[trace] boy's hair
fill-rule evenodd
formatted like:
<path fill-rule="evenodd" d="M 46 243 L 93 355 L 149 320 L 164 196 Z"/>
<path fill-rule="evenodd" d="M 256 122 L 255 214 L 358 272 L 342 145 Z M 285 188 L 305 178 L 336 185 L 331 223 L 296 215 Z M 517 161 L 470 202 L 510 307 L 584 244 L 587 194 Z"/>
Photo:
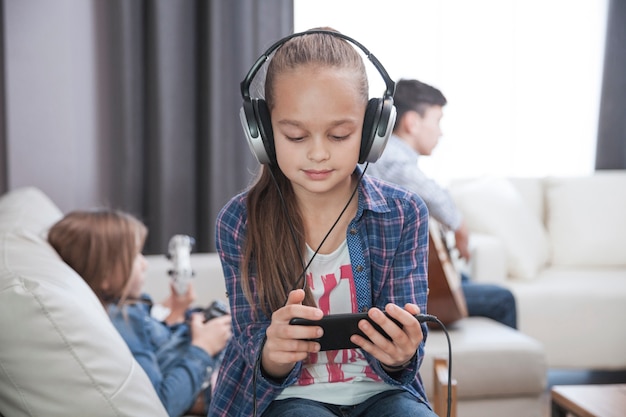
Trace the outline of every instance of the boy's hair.
<path fill-rule="evenodd" d="M 445 106 L 447 102 L 446 98 L 440 90 L 434 87 L 414 79 L 400 79 L 396 84 L 396 88 L 394 96 L 394 104 L 397 110 L 397 117 L 394 130 L 398 128 L 400 122 L 405 113 L 409 111 L 415 111 L 423 117 L 427 109 L 432 106 Z"/>
<path fill-rule="evenodd" d="M 303 273 L 303 255 L 306 248 L 303 222 L 290 181 L 275 164 L 264 164 L 255 184 L 250 188 L 247 198 L 247 230 L 242 267 L 242 287 L 248 301 L 255 311 L 258 304 L 267 316 L 284 305 L 290 291 L 297 288 L 303 288 L 303 283 L 299 279 Z M 324 68 L 338 68 L 352 71 L 362 97 L 364 115 L 368 100 L 369 90 L 365 65 L 359 53 L 348 41 L 329 34 L 313 33 L 290 39 L 277 49 L 268 66 L 265 84 L 265 97 L 269 110 L 274 107 L 276 99 L 274 92 L 275 83 L 280 74 L 308 65 Z M 306 287 L 305 305 L 316 305 L 311 291 Z M 253 285 L 259 299 L 253 300 Z M 252 283 L 249 276 L 256 273 L 256 280 Z M 311 30 L 335 30 L 326 27 Z M 295 233 L 292 239 L 292 226 Z"/>
<path fill-rule="evenodd" d="M 126 298 L 133 265 L 135 258 L 142 250 L 147 233 L 147 226 L 131 215 L 121 211 L 109 209 L 98 209 L 89 211 L 74 211 L 69 213 L 51 227 L 48 233 L 48 241 L 64 261 L 78 273 L 92 289 L 103 304 L 118 299 L 122 301 Z"/>

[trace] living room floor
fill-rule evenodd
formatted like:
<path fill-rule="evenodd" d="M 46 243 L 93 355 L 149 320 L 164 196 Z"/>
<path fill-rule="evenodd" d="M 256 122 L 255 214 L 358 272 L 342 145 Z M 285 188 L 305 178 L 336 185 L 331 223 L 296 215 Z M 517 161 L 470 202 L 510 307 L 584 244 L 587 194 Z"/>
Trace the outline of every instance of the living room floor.
<path fill-rule="evenodd" d="M 548 382 L 545 397 L 545 410 L 544 417 L 551 417 L 550 408 L 550 391 L 552 386 L 557 385 L 576 385 L 599 384 L 603 384 L 626 383 L 626 370 L 614 371 L 598 371 L 576 370 L 548 370 Z"/>

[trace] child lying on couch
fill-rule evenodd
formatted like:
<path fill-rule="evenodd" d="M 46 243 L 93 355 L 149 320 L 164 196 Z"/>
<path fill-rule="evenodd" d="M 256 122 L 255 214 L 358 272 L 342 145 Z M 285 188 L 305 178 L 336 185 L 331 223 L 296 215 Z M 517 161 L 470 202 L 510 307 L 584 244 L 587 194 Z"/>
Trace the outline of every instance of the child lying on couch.
<path fill-rule="evenodd" d="M 180 416 L 187 413 L 206 415 L 211 393 L 210 379 L 219 364 L 218 355 L 224 348 L 231 335 L 231 320 L 229 314 L 206 321 L 203 313 L 187 311 L 187 318 L 170 316 L 164 323 L 151 316 L 152 299 L 142 291 L 148 262 L 141 253 L 147 233 L 146 226 L 130 214 L 114 210 L 100 210 L 71 212 L 51 227 L 48 234 L 48 240 L 64 261 L 72 267 L 89 285 L 105 307 L 115 327 L 126 342 L 135 358 L 147 374 L 170 416 Z M 194 298 L 193 287 L 190 286 L 187 294 L 180 296 L 172 294 L 170 301 L 179 305 L 171 311 L 180 312 L 190 305 Z"/>

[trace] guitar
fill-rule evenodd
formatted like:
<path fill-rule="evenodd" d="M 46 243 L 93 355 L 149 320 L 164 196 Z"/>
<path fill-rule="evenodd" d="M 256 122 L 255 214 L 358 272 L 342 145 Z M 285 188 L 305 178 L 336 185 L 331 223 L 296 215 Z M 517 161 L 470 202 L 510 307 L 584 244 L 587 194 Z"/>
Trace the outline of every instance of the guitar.
<path fill-rule="evenodd" d="M 445 326 L 468 316 L 466 301 L 462 290 L 460 274 L 456 270 L 452 262 L 448 248 L 440 224 L 430 216 L 429 221 L 429 241 L 428 274 L 429 289 L 428 294 L 428 314 L 435 315 Z"/>

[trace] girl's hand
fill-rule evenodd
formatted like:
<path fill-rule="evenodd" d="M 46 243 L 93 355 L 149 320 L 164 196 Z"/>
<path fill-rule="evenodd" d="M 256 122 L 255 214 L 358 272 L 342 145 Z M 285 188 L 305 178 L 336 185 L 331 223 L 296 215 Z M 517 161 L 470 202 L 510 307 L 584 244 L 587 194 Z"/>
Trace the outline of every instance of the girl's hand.
<path fill-rule="evenodd" d="M 216 355 L 225 348 L 232 335 L 232 321 L 230 315 L 226 315 L 215 318 L 204 323 L 204 313 L 193 313 L 190 319 L 190 324 L 192 339 L 191 344 L 200 347 L 212 356 Z"/>
<path fill-rule="evenodd" d="M 266 341 L 263 348 L 261 364 L 266 373 L 275 378 L 281 378 L 287 375 L 298 361 L 305 360 L 310 352 L 318 352 L 320 348 L 319 343 L 305 340 L 321 337 L 323 333 L 322 328 L 318 326 L 301 326 L 288 324 L 292 318 L 297 317 L 313 320 L 320 320 L 324 314 L 318 308 L 301 305 L 305 295 L 303 290 L 299 289 L 290 292 L 286 305 L 272 313 L 271 322 L 266 331 Z"/>
<path fill-rule="evenodd" d="M 170 313 L 165 320 L 166 323 L 170 325 L 183 322 L 185 319 L 185 313 L 187 310 L 196 299 L 196 295 L 193 283 L 190 282 L 188 288 L 187 293 L 181 295 L 177 293 L 172 283 L 170 283 L 170 294 L 168 298 L 162 302 L 162 305 L 170 309 Z"/>
<path fill-rule="evenodd" d="M 389 318 L 379 308 L 371 308 L 368 313 L 369 318 L 379 325 L 391 338 L 391 341 L 377 331 L 367 320 L 361 320 L 358 327 L 372 341 L 369 341 L 358 335 L 351 336 L 351 341 L 376 358 L 385 366 L 390 368 L 403 366 L 409 362 L 416 353 L 423 338 L 420 322 L 413 316 L 421 311 L 415 304 L 406 304 L 404 309 L 394 304 L 388 303 L 385 308 L 386 313 L 402 324 L 402 329 Z"/>

